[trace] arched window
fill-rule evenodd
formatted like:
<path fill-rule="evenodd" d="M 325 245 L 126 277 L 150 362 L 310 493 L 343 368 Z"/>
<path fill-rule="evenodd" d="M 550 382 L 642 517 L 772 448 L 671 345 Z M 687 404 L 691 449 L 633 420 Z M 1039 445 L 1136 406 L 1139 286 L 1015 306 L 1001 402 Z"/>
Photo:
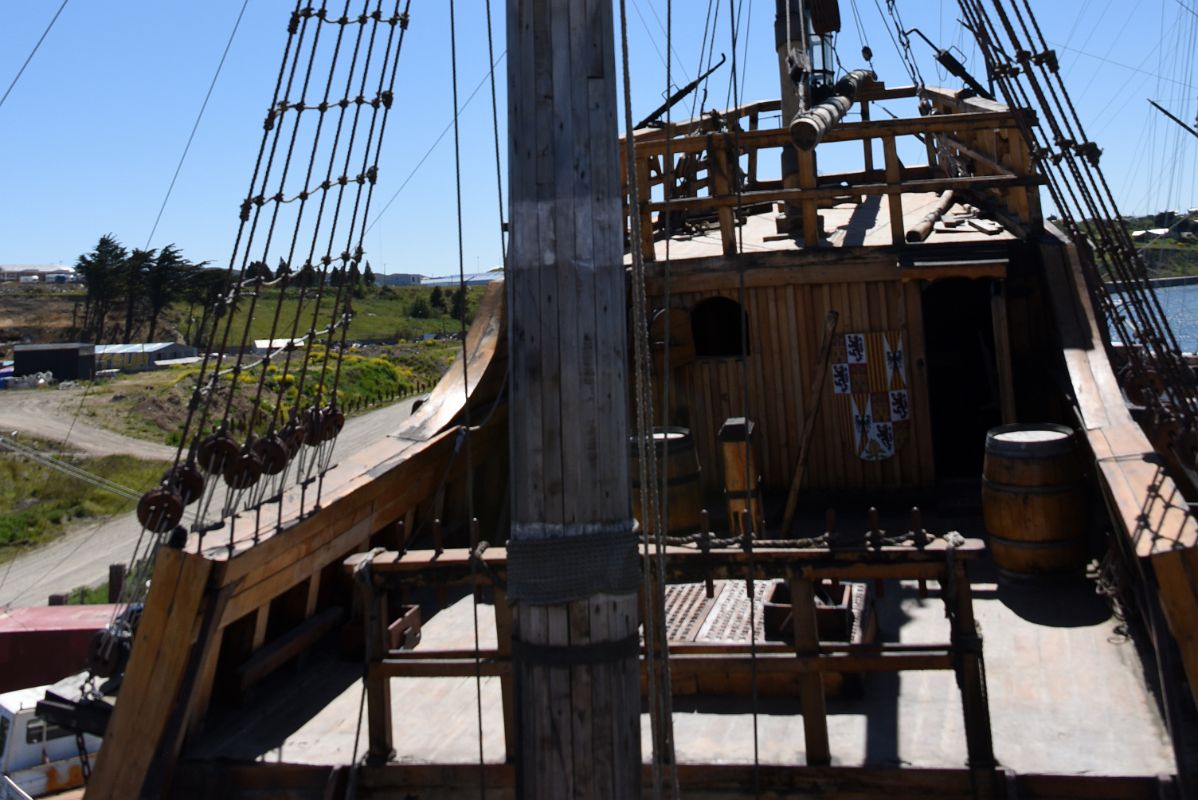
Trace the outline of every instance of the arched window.
<path fill-rule="evenodd" d="M 750 354 L 747 316 L 738 302 L 724 297 L 714 297 L 699 302 L 691 312 L 690 318 L 696 356 L 700 358 L 707 357 L 737 357 Z"/>

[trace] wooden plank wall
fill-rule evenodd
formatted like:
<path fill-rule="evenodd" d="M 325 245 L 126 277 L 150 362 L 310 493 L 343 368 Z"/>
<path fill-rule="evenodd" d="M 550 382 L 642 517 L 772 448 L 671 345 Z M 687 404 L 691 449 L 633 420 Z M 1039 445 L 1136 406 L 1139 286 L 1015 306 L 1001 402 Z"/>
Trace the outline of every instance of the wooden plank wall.
<path fill-rule="evenodd" d="M 902 330 L 906 347 L 907 373 L 913 409 L 910 438 L 890 460 L 867 463 L 856 456 L 843 396 L 834 395 L 831 381 L 826 382 L 803 488 L 850 489 L 880 487 L 924 487 L 934 480 L 923 341 L 922 308 L 918 282 L 903 283 L 896 279 L 832 283 L 783 283 L 744 289 L 751 351 L 743 377 L 738 358 L 700 358 L 673 370 L 671 405 L 679 411 L 671 423 L 690 427 L 700 457 L 705 492 L 719 491 L 724 485 L 717 432 L 727 417 L 747 415 L 756 423 L 757 458 L 766 488 L 786 490 L 793 473 L 804 418 L 811 403 L 823 326 L 828 311 L 835 310 L 841 315 L 837 334 Z M 720 296 L 738 300 L 739 291 L 735 285 L 725 288 L 674 294 L 670 306 L 690 311 L 703 299 Z M 650 296 L 653 307 L 663 307 L 664 298 Z"/>

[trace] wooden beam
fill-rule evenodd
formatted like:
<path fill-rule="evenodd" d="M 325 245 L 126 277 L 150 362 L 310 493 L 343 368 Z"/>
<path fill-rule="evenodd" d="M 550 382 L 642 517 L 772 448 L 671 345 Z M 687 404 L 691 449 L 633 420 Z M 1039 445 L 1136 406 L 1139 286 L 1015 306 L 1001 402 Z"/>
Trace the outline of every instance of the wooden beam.
<path fill-rule="evenodd" d="M 160 742 L 165 737 L 172 712 L 181 701 L 178 696 L 192 653 L 192 643 L 197 632 L 205 602 L 214 596 L 207 591 L 214 562 L 164 546 L 159 549 L 150 590 L 137 630 L 121 693 L 105 735 L 109 747 L 101 751 L 88 786 L 89 795 L 97 797 L 136 798 L 142 795 L 147 774 Z"/>
<path fill-rule="evenodd" d="M 827 716 L 823 680 L 818 674 L 806 674 L 800 680 L 800 696 L 806 743 L 806 763 L 810 766 L 828 766 L 831 762 L 827 725 Z M 818 652 L 819 644 L 814 585 L 810 579 L 792 576 L 789 581 L 792 605 L 792 620 L 796 654 L 801 658 Z"/>
<path fill-rule="evenodd" d="M 822 143 L 857 141 L 868 138 L 877 138 L 1000 129 L 1019 129 L 1021 117 L 1034 116 L 1024 110 L 972 113 L 946 114 L 898 119 L 873 120 L 866 122 L 844 122 L 826 133 Z M 771 128 L 754 131 L 712 134 L 715 143 L 724 138 L 735 141 L 742 151 L 791 146 L 788 128 Z M 671 150 L 678 155 L 702 152 L 710 147 L 705 136 L 672 139 Z M 659 156 L 665 152 L 664 137 L 642 140 L 638 137 L 638 155 Z"/>
<path fill-rule="evenodd" d="M 738 800 L 755 784 L 771 797 L 818 797 L 830 800 L 886 800 L 933 797 L 943 800 L 974 800 L 973 777 L 967 769 L 942 768 L 822 767 L 734 764 L 682 764 L 677 768 L 683 796 L 719 800 Z M 339 767 L 258 762 L 213 764 L 207 761 L 190 761 L 180 764 L 181 779 L 172 796 L 178 800 L 223 800 L 230 797 L 255 796 L 320 800 L 346 798 L 347 774 Z M 485 785 L 488 799 L 516 800 L 516 770 L 511 765 L 495 764 L 392 764 L 378 767 L 365 766 L 357 770 L 357 784 L 362 797 L 416 796 L 424 800 L 460 800 L 478 796 L 480 785 Z M 992 772 L 993 784 L 1010 783 L 1008 796 L 1028 800 L 1171 800 L 1176 796 L 1166 780 L 1156 776 L 1017 774 Z M 640 774 L 645 788 L 652 787 L 652 767 L 644 765 Z"/>
<path fill-rule="evenodd" d="M 902 166 L 898 158 L 895 137 L 889 136 L 883 139 L 883 146 L 887 188 L 887 192 L 889 199 L 889 215 L 892 238 L 892 244 L 897 245 L 903 244 L 905 240 L 905 224 L 902 206 L 902 196 L 904 189 L 902 182 Z"/>
<path fill-rule="evenodd" d="M 256 650 L 253 655 L 237 669 L 239 687 L 242 692 L 289 661 L 299 656 L 317 641 L 343 621 L 345 614 L 341 608 L 330 608 L 324 612 L 308 619 L 291 630 L 273 640 L 267 645 Z"/>
<path fill-rule="evenodd" d="M 932 177 L 901 181 L 901 172 L 892 179 L 889 169 L 886 183 L 862 183 L 854 185 L 804 189 L 774 189 L 746 191 L 736 195 L 729 194 L 675 199 L 670 202 L 671 210 L 695 213 L 716 210 L 737 205 L 746 206 L 777 202 L 800 203 L 804 201 L 825 202 L 853 195 L 895 195 L 923 193 L 941 193 L 948 190 L 965 190 L 1004 189 L 1039 185 L 1041 179 L 1033 177 L 999 175 L 995 176 Z M 666 205 L 658 200 L 647 204 L 650 211 L 663 211 Z"/>
<path fill-rule="evenodd" d="M 368 740 L 367 758 L 374 763 L 385 763 L 394 756 L 390 682 L 387 676 L 378 670 L 377 665 L 383 661 L 388 651 L 388 607 L 387 592 L 378 590 L 372 585 L 365 586 L 366 592 L 364 611 L 365 637 L 365 657 L 369 666 L 365 682 L 367 708 Z"/>
<path fill-rule="evenodd" d="M 992 324 L 1002 419 L 1003 424 L 1012 424 L 1017 421 L 1016 412 L 1015 394 L 1006 298 L 1005 281 L 996 279 L 992 284 L 991 299 Z"/>
<path fill-rule="evenodd" d="M 636 657 L 626 654 L 575 665 L 536 655 L 619 642 L 635 635 L 638 622 L 635 576 L 619 587 L 597 572 L 584 591 L 539 592 L 538 588 L 566 571 L 583 575 L 595 562 L 552 557 L 583 536 L 609 536 L 613 561 L 635 559 L 628 474 L 624 225 L 621 204 L 612 0 L 508 0 L 508 117 L 514 136 L 509 159 L 511 214 L 508 271 L 510 306 L 510 404 L 523 412 L 510 423 L 511 543 L 513 559 L 524 558 L 523 570 L 511 569 L 507 589 L 514 604 L 514 629 L 522 646 L 514 651 L 520 746 L 516 764 L 523 798 L 625 798 L 639 795 L 641 759 Z M 671 145 L 661 150 L 645 158 L 663 157 Z"/>

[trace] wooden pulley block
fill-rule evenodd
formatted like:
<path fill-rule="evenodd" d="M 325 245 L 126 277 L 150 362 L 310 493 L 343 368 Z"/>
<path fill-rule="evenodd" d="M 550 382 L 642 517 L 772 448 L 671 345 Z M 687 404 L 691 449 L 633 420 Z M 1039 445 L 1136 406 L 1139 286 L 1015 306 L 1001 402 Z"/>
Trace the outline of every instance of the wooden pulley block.
<path fill-rule="evenodd" d="M 143 527 L 155 533 L 165 533 L 177 525 L 182 518 L 184 503 L 179 494 L 172 488 L 158 487 L 144 494 L 139 501 L 137 508 L 137 516 Z"/>
<path fill-rule="evenodd" d="M 336 438 L 344 427 L 345 421 L 345 415 L 337 406 L 330 406 L 323 410 L 324 422 L 322 431 L 323 435 L 323 441 L 330 441 Z"/>
<path fill-rule="evenodd" d="M 310 447 L 315 447 L 324 441 L 324 418 L 323 409 L 313 407 L 307 410 L 303 416 L 304 424 L 304 444 Z"/>
<path fill-rule="evenodd" d="M 1133 403 L 1140 406 L 1145 406 L 1152 402 L 1154 398 L 1154 394 L 1148 386 L 1142 375 L 1136 374 L 1131 377 L 1125 385 L 1125 389 L 1128 399 Z"/>
<path fill-rule="evenodd" d="M 106 629 L 96 632 L 89 645 L 86 663 L 89 670 L 94 676 L 106 679 L 118 674 L 122 671 L 129 655 L 129 646 L 128 641 Z"/>
<path fill-rule="evenodd" d="M 237 441 L 227 431 L 221 431 L 211 435 L 203 440 L 199 446 L 196 459 L 200 467 L 210 474 L 219 474 L 223 472 L 227 464 L 238 456 L 241 448 Z"/>
<path fill-rule="evenodd" d="M 254 442 L 252 450 L 261 461 L 262 473 L 268 475 L 276 475 L 284 470 L 290 458 L 290 453 L 286 439 L 279 433 L 273 433 Z"/>
<path fill-rule="evenodd" d="M 1185 464 L 1192 467 L 1198 464 L 1198 429 L 1191 427 L 1186 427 L 1180 433 L 1176 441 L 1176 452 Z"/>
<path fill-rule="evenodd" d="M 261 457 L 251 449 L 239 453 L 232 459 L 226 462 L 223 475 L 226 482 L 232 489 L 241 490 L 253 486 L 260 478 L 263 472 L 263 465 Z"/>
<path fill-rule="evenodd" d="M 162 481 L 163 485 L 177 492 L 185 505 L 189 505 L 199 499 L 203 492 L 205 484 L 203 474 L 194 463 L 188 462 L 174 467 L 165 474 Z"/>
<path fill-rule="evenodd" d="M 305 426 L 293 420 L 283 426 L 279 433 L 280 438 L 282 439 L 288 449 L 289 457 L 298 452 L 303 445 L 305 440 Z"/>

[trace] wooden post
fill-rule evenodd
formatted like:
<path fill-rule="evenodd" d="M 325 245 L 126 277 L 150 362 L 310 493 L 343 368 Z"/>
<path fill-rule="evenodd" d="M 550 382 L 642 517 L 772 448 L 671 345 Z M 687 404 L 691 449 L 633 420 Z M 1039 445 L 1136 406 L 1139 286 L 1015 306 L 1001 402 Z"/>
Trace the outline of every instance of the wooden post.
<path fill-rule="evenodd" d="M 109 603 L 118 603 L 124 582 L 126 573 L 126 569 L 124 563 L 116 563 L 109 566 L 109 575 L 107 593 L 107 598 Z"/>
<path fill-rule="evenodd" d="M 709 134 L 708 138 L 711 160 L 712 195 L 724 199 L 717 211 L 724 255 L 731 256 L 737 254 L 736 222 L 734 207 L 727 202 L 733 193 L 731 171 L 734 165 L 730 162 L 727 139 L 720 135 Z"/>
<path fill-rule="evenodd" d="M 377 668 L 386 657 L 388 649 L 387 638 L 388 612 L 387 592 L 379 587 L 372 587 L 366 592 L 365 607 L 365 653 L 368 666 L 366 681 L 368 736 L 368 760 L 374 764 L 386 763 L 394 755 L 391 704 L 390 679 Z M 372 581 L 373 577 L 366 578 Z"/>
<path fill-rule="evenodd" d="M 862 140 L 864 152 L 864 171 L 871 174 L 875 168 L 873 146 L 873 141 L 872 137 L 867 137 Z M 861 103 L 861 122 L 869 122 L 871 119 L 870 102 L 864 99 Z"/>
<path fill-rule="evenodd" d="M 749 525 L 757 538 L 764 536 L 764 518 L 760 494 L 759 477 L 753 451 L 752 440 L 754 425 L 752 421 L 742 417 L 728 418 L 720 428 L 718 435 L 723 457 L 725 490 L 729 519 L 729 528 L 733 535 L 740 536 L 745 535 L 744 524 Z M 748 512 L 750 516 L 745 520 L 741 512 Z"/>
<path fill-rule="evenodd" d="M 509 91 L 511 232 L 509 257 L 510 405 L 523 411 L 510 419 L 512 526 L 508 550 L 508 595 L 513 604 L 513 654 L 520 752 L 516 760 L 519 797 L 638 798 L 642 792 L 637 595 L 640 580 L 631 513 L 627 450 L 625 299 L 612 0 L 508 0 Z"/>
<path fill-rule="evenodd" d="M 987 697 L 985 691 L 981 643 L 973 613 L 971 587 L 964 562 L 955 559 L 949 566 L 952 571 L 948 577 L 956 597 L 946 597 L 946 602 L 955 604 L 953 619 L 953 638 L 958 660 L 957 675 L 961 691 L 969 766 L 973 776 L 975 796 L 981 800 L 987 800 L 994 795 L 993 777 L 995 764 Z"/>
<path fill-rule="evenodd" d="M 896 247 L 904 244 L 906 231 L 902 206 L 902 184 L 901 165 L 897 153 L 896 143 L 894 135 L 887 135 L 883 140 L 886 180 L 889 205 L 889 216 L 892 235 L 892 242 Z"/>
<path fill-rule="evenodd" d="M 802 225 L 805 247 L 817 247 L 820 243 L 818 205 L 814 200 L 805 200 L 801 203 Z M 815 153 L 811 151 L 798 151 L 798 182 L 801 189 L 817 189 L 817 171 Z"/>
<path fill-rule="evenodd" d="M 1003 424 L 1012 424 L 1016 422 L 1016 410 L 1005 288 L 1005 281 L 998 279 L 992 281 L 991 302 L 992 321 L 1002 420 Z"/>
<path fill-rule="evenodd" d="M 828 766 L 831 760 L 827 723 L 825 694 L 822 675 L 817 671 L 806 671 L 800 677 L 800 699 L 804 725 L 806 748 L 806 761 L 808 766 Z M 819 645 L 814 586 L 813 580 L 795 574 L 790 577 L 793 628 L 797 656 L 818 656 Z"/>

